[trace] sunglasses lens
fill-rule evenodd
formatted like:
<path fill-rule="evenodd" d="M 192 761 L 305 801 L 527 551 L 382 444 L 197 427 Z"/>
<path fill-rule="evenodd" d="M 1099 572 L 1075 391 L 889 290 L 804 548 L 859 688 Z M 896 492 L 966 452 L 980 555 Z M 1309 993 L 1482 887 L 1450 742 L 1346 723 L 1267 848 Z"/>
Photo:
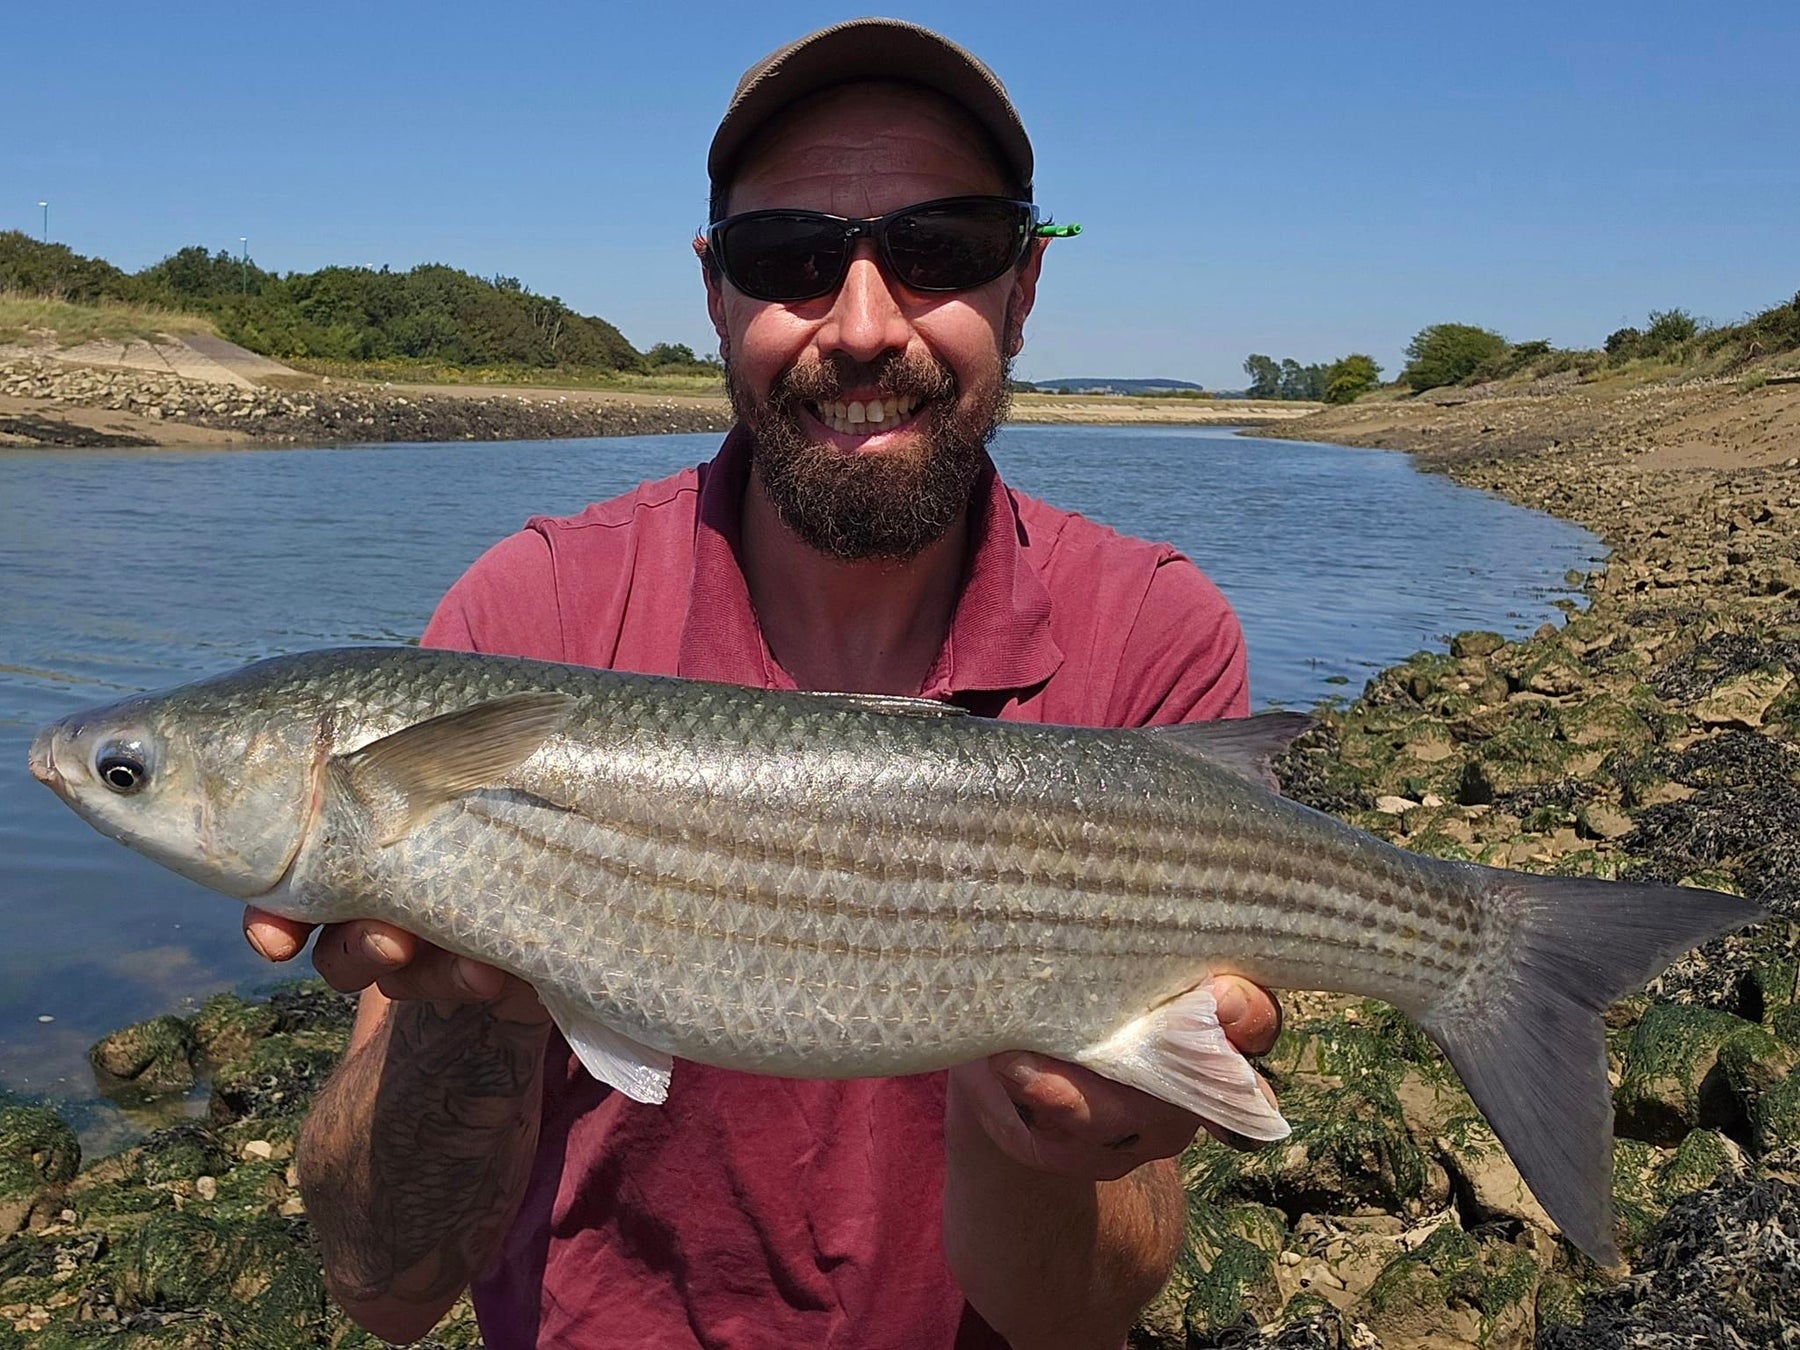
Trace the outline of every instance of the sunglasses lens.
<path fill-rule="evenodd" d="M 730 223 L 716 235 L 722 269 L 738 289 L 755 298 L 771 300 L 797 300 L 827 293 L 841 281 L 849 247 L 841 226 L 815 217 L 762 214 Z"/>
<path fill-rule="evenodd" d="M 950 202 L 909 211 L 891 219 L 886 240 L 887 255 L 897 279 L 912 289 L 928 291 L 964 290 L 982 285 L 1000 275 L 1017 260 L 1024 237 L 1025 213 L 1016 203 L 994 200 Z"/>

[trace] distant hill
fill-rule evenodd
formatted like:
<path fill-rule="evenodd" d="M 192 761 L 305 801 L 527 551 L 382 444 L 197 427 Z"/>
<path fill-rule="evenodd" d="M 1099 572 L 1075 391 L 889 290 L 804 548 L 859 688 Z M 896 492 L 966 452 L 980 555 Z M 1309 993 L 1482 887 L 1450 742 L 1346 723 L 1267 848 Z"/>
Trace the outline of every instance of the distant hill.
<path fill-rule="evenodd" d="M 1031 382 L 1031 388 L 1045 392 L 1103 394 L 1107 393 L 1140 395 L 1174 391 L 1205 392 L 1204 386 L 1193 382 L 1175 379 L 1137 378 L 1066 378 Z"/>
<path fill-rule="evenodd" d="M 135 274 L 13 230 L 0 233 L 0 289 L 83 303 L 115 300 L 204 314 L 212 318 L 222 336 L 256 352 L 280 359 L 310 358 L 347 362 L 412 361 L 467 367 L 519 367 L 567 370 L 642 371 L 646 360 L 607 320 L 577 313 L 556 297 L 538 296 L 515 278 L 484 279 L 442 264 L 424 264 L 405 272 L 343 267 L 277 275 L 228 253 L 190 246 Z"/>

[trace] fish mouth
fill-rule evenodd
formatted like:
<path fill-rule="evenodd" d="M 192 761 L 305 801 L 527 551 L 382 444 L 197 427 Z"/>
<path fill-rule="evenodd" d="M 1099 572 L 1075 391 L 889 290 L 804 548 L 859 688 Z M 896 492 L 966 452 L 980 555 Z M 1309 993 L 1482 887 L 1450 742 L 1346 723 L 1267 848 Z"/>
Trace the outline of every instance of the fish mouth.
<path fill-rule="evenodd" d="M 28 760 L 30 772 L 37 780 L 61 795 L 65 795 L 66 783 L 56 763 L 54 751 L 57 731 L 61 728 L 59 723 L 46 726 L 37 733 L 29 749 Z"/>

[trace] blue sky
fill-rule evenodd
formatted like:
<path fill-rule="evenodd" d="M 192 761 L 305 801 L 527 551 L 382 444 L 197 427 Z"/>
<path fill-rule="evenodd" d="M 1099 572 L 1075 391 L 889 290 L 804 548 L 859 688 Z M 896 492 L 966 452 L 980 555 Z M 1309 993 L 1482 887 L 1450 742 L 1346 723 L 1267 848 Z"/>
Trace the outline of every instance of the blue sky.
<path fill-rule="evenodd" d="M 1791 297 L 1800 286 L 1800 2 L 1744 0 L 1728 9 L 1648 0 L 1494 4 L 1077 5 L 1047 0 L 1033 5 L 909 4 L 888 11 L 939 28 L 985 57 L 1011 88 L 1039 152 L 1038 200 L 1088 232 L 1053 247 L 1020 375 L 1164 375 L 1241 387 L 1246 353 L 1322 361 L 1363 349 L 1393 372 L 1408 337 L 1429 322 L 1469 322 L 1564 345 L 1591 345 L 1653 308 L 1678 307 L 1723 322 Z M 0 227 L 38 231 L 47 198 L 51 237 L 134 270 L 190 242 L 236 251 L 240 235 L 265 269 L 441 261 L 485 275 L 506 274 L 615 322 L 640 348 L 663 339 L 712 346 L 687 241 L 705 215 L 704 148 L 738 74 L 759 55 L 805 30 L 858 12 L 838 5 L 434 3 L 162 5 L 44 1 L 7 5 L 9 133 L 0 142 Z"/>

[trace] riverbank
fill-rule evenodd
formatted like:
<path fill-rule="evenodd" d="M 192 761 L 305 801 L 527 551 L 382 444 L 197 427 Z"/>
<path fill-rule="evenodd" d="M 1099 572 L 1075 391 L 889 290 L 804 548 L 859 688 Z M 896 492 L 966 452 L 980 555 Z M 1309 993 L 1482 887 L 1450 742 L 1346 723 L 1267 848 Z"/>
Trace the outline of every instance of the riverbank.
<path fill-rule="evenodd" d="M 1187 1154 L 1193 1245 L 1135 1338 L 1139 1346 L 1590 1347 L 1778 1343 L 1782 1323 L 1800 1323 L 1791 1273 L 1800 1257 L 1800 1017 L 1793 918 L 1800 859 L 1800 615 L 1800 466 L 1794 465 L 1800 390 L 1701 388 L 1355 406 L 1281 429 L 1281 436 L 1412 446 L 1426 466 L 1590 525 L 1617 550 L 1586 585 L 1589 608 L 1519 644 L 1475 632 L 1381 674 L 1354 704 L 1334 711 L 1284 766 L 1290 793 L 1421 851 L 1570 873 L 1643 874 L 1752 891 L 1785 916 L 1753 936 L 1719 942 L 1610 1016 L 1619 1130 L 1617 1200 L 1633 1276 L 1606 1278 L 1557 1240 L 1432 1048 L 1378 1004 L 1290 995 L 1287 1032 L 1267 1064 L 1297 1131 L 1289 1144 L 1248 1156 L 1205 1143 Z M 110 1091 L 200 1109 L 122 1154 L 81 1165 L 72 1130 L 39 1108 L 0 1109 L 0 1350 L 15 1344 L 188 1344 L 371 1345 L 325 1303 L 290 1167 L 294 1123 L 344 1036 L 343 1001 L 315 992 L 252 1005 L 224 997 L 190 1017 L 158 1019 L 103 1042 L 95 1057 Z M 430 1344 L 472 1344 L 466 1305 Z"/>
<path fill-rule="evenodd" d="M 264 361 L 261 368 L 196 359 L 186 343 L 112 343 L 116 350 L 68 353 L 14 349 L 0 354 L 0 446 L 212 448 L 230 446 L 533 439 L 724 431 L 732 421 L 724 394 L 651 393 L 577 388 L 373 382 L 303 374 Z M 1081 397 L 1025 393 L 1014 399 L 1013 422 L 1103 425 L 1272 425 L 1311 412 L 1317 405 L 1150 397 Z"/>

